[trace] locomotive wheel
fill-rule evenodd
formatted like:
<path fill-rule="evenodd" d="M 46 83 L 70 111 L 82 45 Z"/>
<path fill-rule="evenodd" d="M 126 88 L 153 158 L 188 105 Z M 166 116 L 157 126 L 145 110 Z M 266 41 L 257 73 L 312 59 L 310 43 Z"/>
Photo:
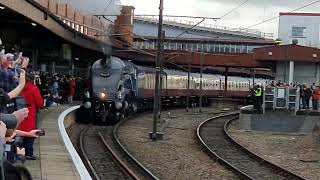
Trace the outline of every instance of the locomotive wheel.
<path fill-rule="evenodd" d="M 131 105 L 132 110 L 133 114 L 137 113 L 138 111 L 138 106 L 137 102 L 133 102 Z"/>

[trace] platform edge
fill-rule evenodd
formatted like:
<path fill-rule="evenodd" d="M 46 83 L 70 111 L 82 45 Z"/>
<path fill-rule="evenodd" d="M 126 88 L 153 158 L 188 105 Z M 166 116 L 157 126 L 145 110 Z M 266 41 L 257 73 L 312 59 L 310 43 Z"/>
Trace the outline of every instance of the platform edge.
<path fill-rule="evenodd" d="M 66 131 L 64 124 L 64 120 L 67 115 L 73 111 L 74 111 L 80 107 L 81 106 L 74 106 L 64 111 L 59 115 L 58 122 L 58 126 L 60 135 L 63 141 L 64 145 L 68 152 L 72 160 L 74 165 L 76 168 L 81 179 L 82 180 L 92 180 L 91 176 L 90 175 L 80 157 L 74 147 Z"/>

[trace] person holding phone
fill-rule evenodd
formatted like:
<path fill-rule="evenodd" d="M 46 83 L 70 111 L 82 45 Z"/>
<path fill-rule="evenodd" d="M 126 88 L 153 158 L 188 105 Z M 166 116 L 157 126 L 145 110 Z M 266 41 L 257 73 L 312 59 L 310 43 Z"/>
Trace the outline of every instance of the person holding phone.
<path fill-rule="evenodd" d="M 29 113 L 25 120 L 19 125 L 17 133 L 23 136 L 22 132 L 27 132 L 27 133 L 23 139 L 23 146 L 25 147 L 26 159 L 31 160 L 35 160 L 36 158 L 33 154 L 33 148 L 34 138 L 38 137 L 38 133 L 42 130 L 37 130 L 36 127 L 36 111 L 43 107 L 43 99 L 37 86 L 34 85 L 34 76 L 33 72 L 29 72 L 27 73 L 26 74 L 26 84 L 24 88 L 21 93 L 21 96 L 24 97 L 25 101 L 28 106 L 27 107 L 29 111 Z"/>

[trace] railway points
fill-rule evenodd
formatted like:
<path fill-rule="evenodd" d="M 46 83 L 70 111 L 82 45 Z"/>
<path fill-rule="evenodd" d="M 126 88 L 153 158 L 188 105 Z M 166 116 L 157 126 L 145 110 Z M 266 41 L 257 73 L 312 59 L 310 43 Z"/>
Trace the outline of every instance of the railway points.
<path fill-rule="evenodd" d="M 307 179 L 320 179 L 319 168 L 319 157 L 318 155 L 320 151 L 319 137 L 319 133 L 316 133 L 308 135 L 299 135 L 278 133 L 270 132 L 248 131 L 243 131 L 239 126 L 239 122 L 237 121 L 232 123 L 229 129 L 229 133 L 234 139 L 247 148 L 267 160 L 273 163 L 283 167 Z"/>
<path fill-rule="evenodd" d="M 251 151 L 249 151 L 244 147 L 232 139 L 227 130 L 230 123 L 234 120 L 239 118 L 239 112 L 214 117 L 204 122 L 198 127 L 197 132 L 198 137 L 203 144 L 211 154 L 228 167 L 238 173 L 242 177 L 248 179 L 296 179 L 303 180 L 304 178 L 289 171 L 281 167 L 264 160 L 262 156 L 258 156 Z"/>

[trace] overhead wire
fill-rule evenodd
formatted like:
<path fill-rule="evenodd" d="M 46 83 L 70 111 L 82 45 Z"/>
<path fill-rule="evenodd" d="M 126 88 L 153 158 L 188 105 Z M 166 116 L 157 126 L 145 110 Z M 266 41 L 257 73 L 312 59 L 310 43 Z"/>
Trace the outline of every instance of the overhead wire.
<path fill-rule="evenodd" d="M 254 24 L 246 28 L 243 29 L 249 29 L 256 26 L 260 25 L 266 22 L 268 22 L 272 20 L 276 19 L 280 17 L 280 15 L 273 17 L 260 22 L 256 24 Z M 320 0 L 316 0 L 318 1 L 314 1 L 310 3 L 298 8 L 291 11 L 288 12 L 291 13 L 298 11 L 307 7 L 311 6 L 320 2 Z"/>
<path fill-rule="evenodd" d="M 104 12 L 106 12 L 110 6 L 113 1 L 114 0 L 110 0 L 108 4 L 104 10 Z"/>
<path fill-rule="evenodd" d="M 191 30 L 206 20 L 205 19 L 204 17 L 201 21 L 192 26 L 188 28 L 186 28 L 188 29 L 178 35 L 171 40 L 173 41 L 177 39 L 188 32 L 190 30 Z"/>
<path fill-rule="evenodd" d="M 131 48 L 129 49 L 136 51 L 141 52 L 148 55 L 155 57 L 157 55 L 137 48 L 132 47 L 131 45 L 120 40 L 116 39 L 114 39 L 118 42 L 129 47 Z M 187 71 L 185 67 L 184 69 L 184 67 L 169 61 L 169 60 L 164 59 L 167 57 L 163 58 L 161 58 L 165 61 L 170 64 L 174 65 L 179 68 L 184 70 Z M 115 22 L 109 19 L 104 16 L 102 17 L 113 24 L 115 24 Z M 132 32 L 132 34 L 138 36 L 138 37 L 141 36 Z M 142 35 L 141 37 L 143 38 Z"/>
<path fill-rule="evenodd" d="M 236 10 L 241 7 L 249 1 L 250 0 L 246 0 L 244 1 L 240 4 L 226 13 L 219 18 L 220 19 L 224 18 L 225 17 L 230 14 Z"/>

